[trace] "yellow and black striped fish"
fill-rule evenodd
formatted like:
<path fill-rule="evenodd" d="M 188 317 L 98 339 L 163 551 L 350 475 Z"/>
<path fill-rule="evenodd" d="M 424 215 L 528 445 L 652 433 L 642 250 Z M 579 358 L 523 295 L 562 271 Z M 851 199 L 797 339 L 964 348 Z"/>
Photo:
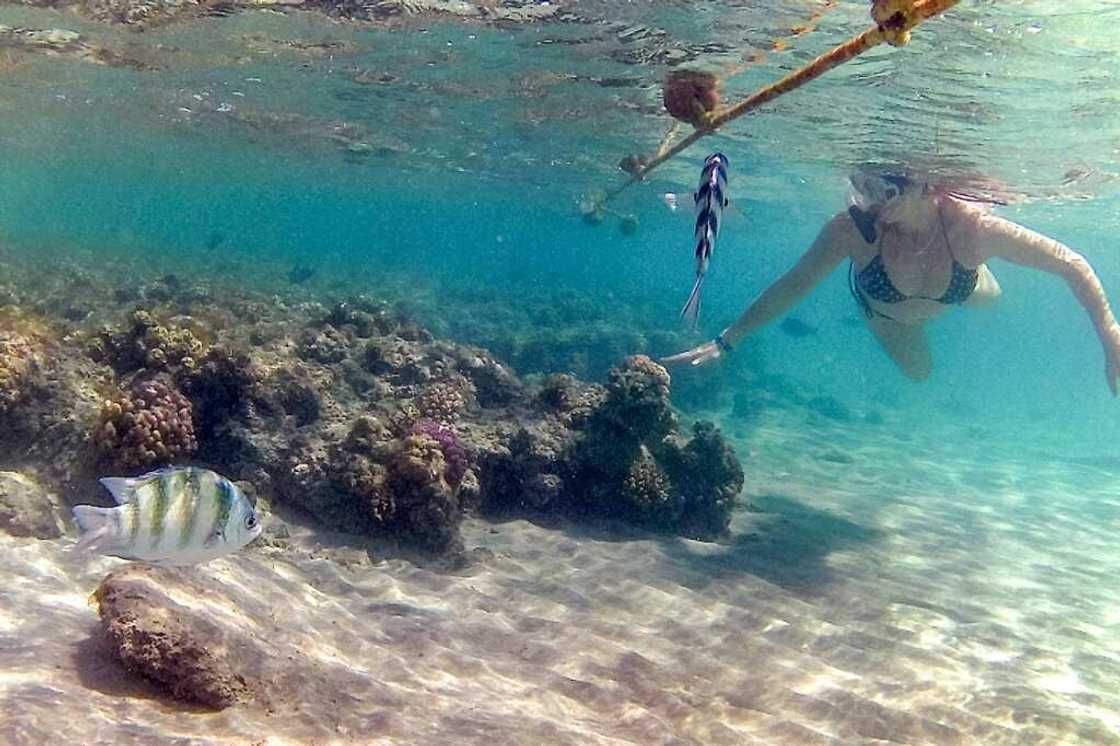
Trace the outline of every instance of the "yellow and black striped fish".
<path fill-rule="evenodd" d="M 167 565 L 187 565 L 203 562 L 235 551 L 253 541 L 262 531 L 253 503 L 235 484 L 212 471 L 193 467 L 168 467 L 134 478 L 104 478 L 99 481 L 110 491 L 117 503 L 112 509 L 79 504 L 73 508 L 73 517 L 81 531 L 78 548 L 127 559 Z"/>

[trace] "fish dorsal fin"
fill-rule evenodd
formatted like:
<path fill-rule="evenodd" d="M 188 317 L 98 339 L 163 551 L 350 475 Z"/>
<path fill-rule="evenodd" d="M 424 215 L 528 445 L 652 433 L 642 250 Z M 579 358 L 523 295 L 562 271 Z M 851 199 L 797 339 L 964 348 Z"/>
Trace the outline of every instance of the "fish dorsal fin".
<path fill-rule="evenodd" d="M 168 466 L 164 466 L 134 478 L 135 484 L 140 484 L 162 476 L 184 470 L 184 467 Z"/>
<path fill-rule="evenodd" d="M 99 482 L 111 493 L 118 506 L 135 501 L 135 493 L 138 488 L 152 480 L 178 470 L 177 467 L 167 466 L 133 478 L 113 477 L 100 478 Z"/>
<path fill-rule="evenodd" d="M 135 488 L 144 481 L 137 479 L 114 477 L 108 477 L 98 480 L 112 495 L 115 501 L 119 505 L 124 505 L 135 501 Z"/>

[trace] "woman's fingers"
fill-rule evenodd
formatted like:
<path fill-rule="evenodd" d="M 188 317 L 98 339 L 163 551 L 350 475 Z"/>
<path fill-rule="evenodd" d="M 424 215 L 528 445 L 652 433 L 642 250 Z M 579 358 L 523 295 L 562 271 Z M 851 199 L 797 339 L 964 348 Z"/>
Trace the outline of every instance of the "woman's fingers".
<path fill-rule="evenodd" d="M 661 362 L 667 364 L 672 365 L 690 360 L 694 354 L 692 350 L 675 354 L 661 359 Z"/>
<path fill-rule="evenodd" d="M 670 365 L 687 362 L 693 365 L 698 365 L 703 363 L 715 356 L 718 356 L 718 350 L 713 343 L 707 343 L 690 350 L 662 358 L 662 362 Z"/>

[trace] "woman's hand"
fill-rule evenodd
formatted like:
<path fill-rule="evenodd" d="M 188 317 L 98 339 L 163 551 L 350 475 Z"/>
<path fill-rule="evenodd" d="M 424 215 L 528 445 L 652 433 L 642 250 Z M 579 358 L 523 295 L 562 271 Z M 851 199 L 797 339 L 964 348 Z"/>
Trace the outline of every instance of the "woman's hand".
<path fill-rule="evenodd" d="M 670 365 L 688 363 L 694 366 L 702 365 L 720 358 L 723 354 L 717 342 L 713 341 L 701 345 L 690 350 L 673 355 L 662 359 L 663 363 Z"/>
<path fill-rule="evenodd" d="M 1118 391 L 1118 379 L 1120 379 L 1120 326 L 1114 323 L 1108 332 L 1104 336 L 1103 342 L 1106 361 L 1106 379 L 1112 394 L 1117 397 Z"/>

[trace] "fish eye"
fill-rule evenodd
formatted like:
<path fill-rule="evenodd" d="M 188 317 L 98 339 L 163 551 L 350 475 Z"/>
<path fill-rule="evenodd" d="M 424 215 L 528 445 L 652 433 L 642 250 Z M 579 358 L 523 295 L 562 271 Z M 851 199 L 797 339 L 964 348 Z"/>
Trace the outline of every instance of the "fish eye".
<path fill-rule="evenodd" d="M 899 196 L 900 190 L 896 187 L 891 186 L 886 189 L 885 194 L 887 200 L 891 200 Z"/>
<path fill-rule="evenodd" d="M 251 530 L 255 529 L 258 524 L 258 519 L 254 513 L 251 513 L 246 516 L 245 521 L 245 526 L 247 530 Z"/>

